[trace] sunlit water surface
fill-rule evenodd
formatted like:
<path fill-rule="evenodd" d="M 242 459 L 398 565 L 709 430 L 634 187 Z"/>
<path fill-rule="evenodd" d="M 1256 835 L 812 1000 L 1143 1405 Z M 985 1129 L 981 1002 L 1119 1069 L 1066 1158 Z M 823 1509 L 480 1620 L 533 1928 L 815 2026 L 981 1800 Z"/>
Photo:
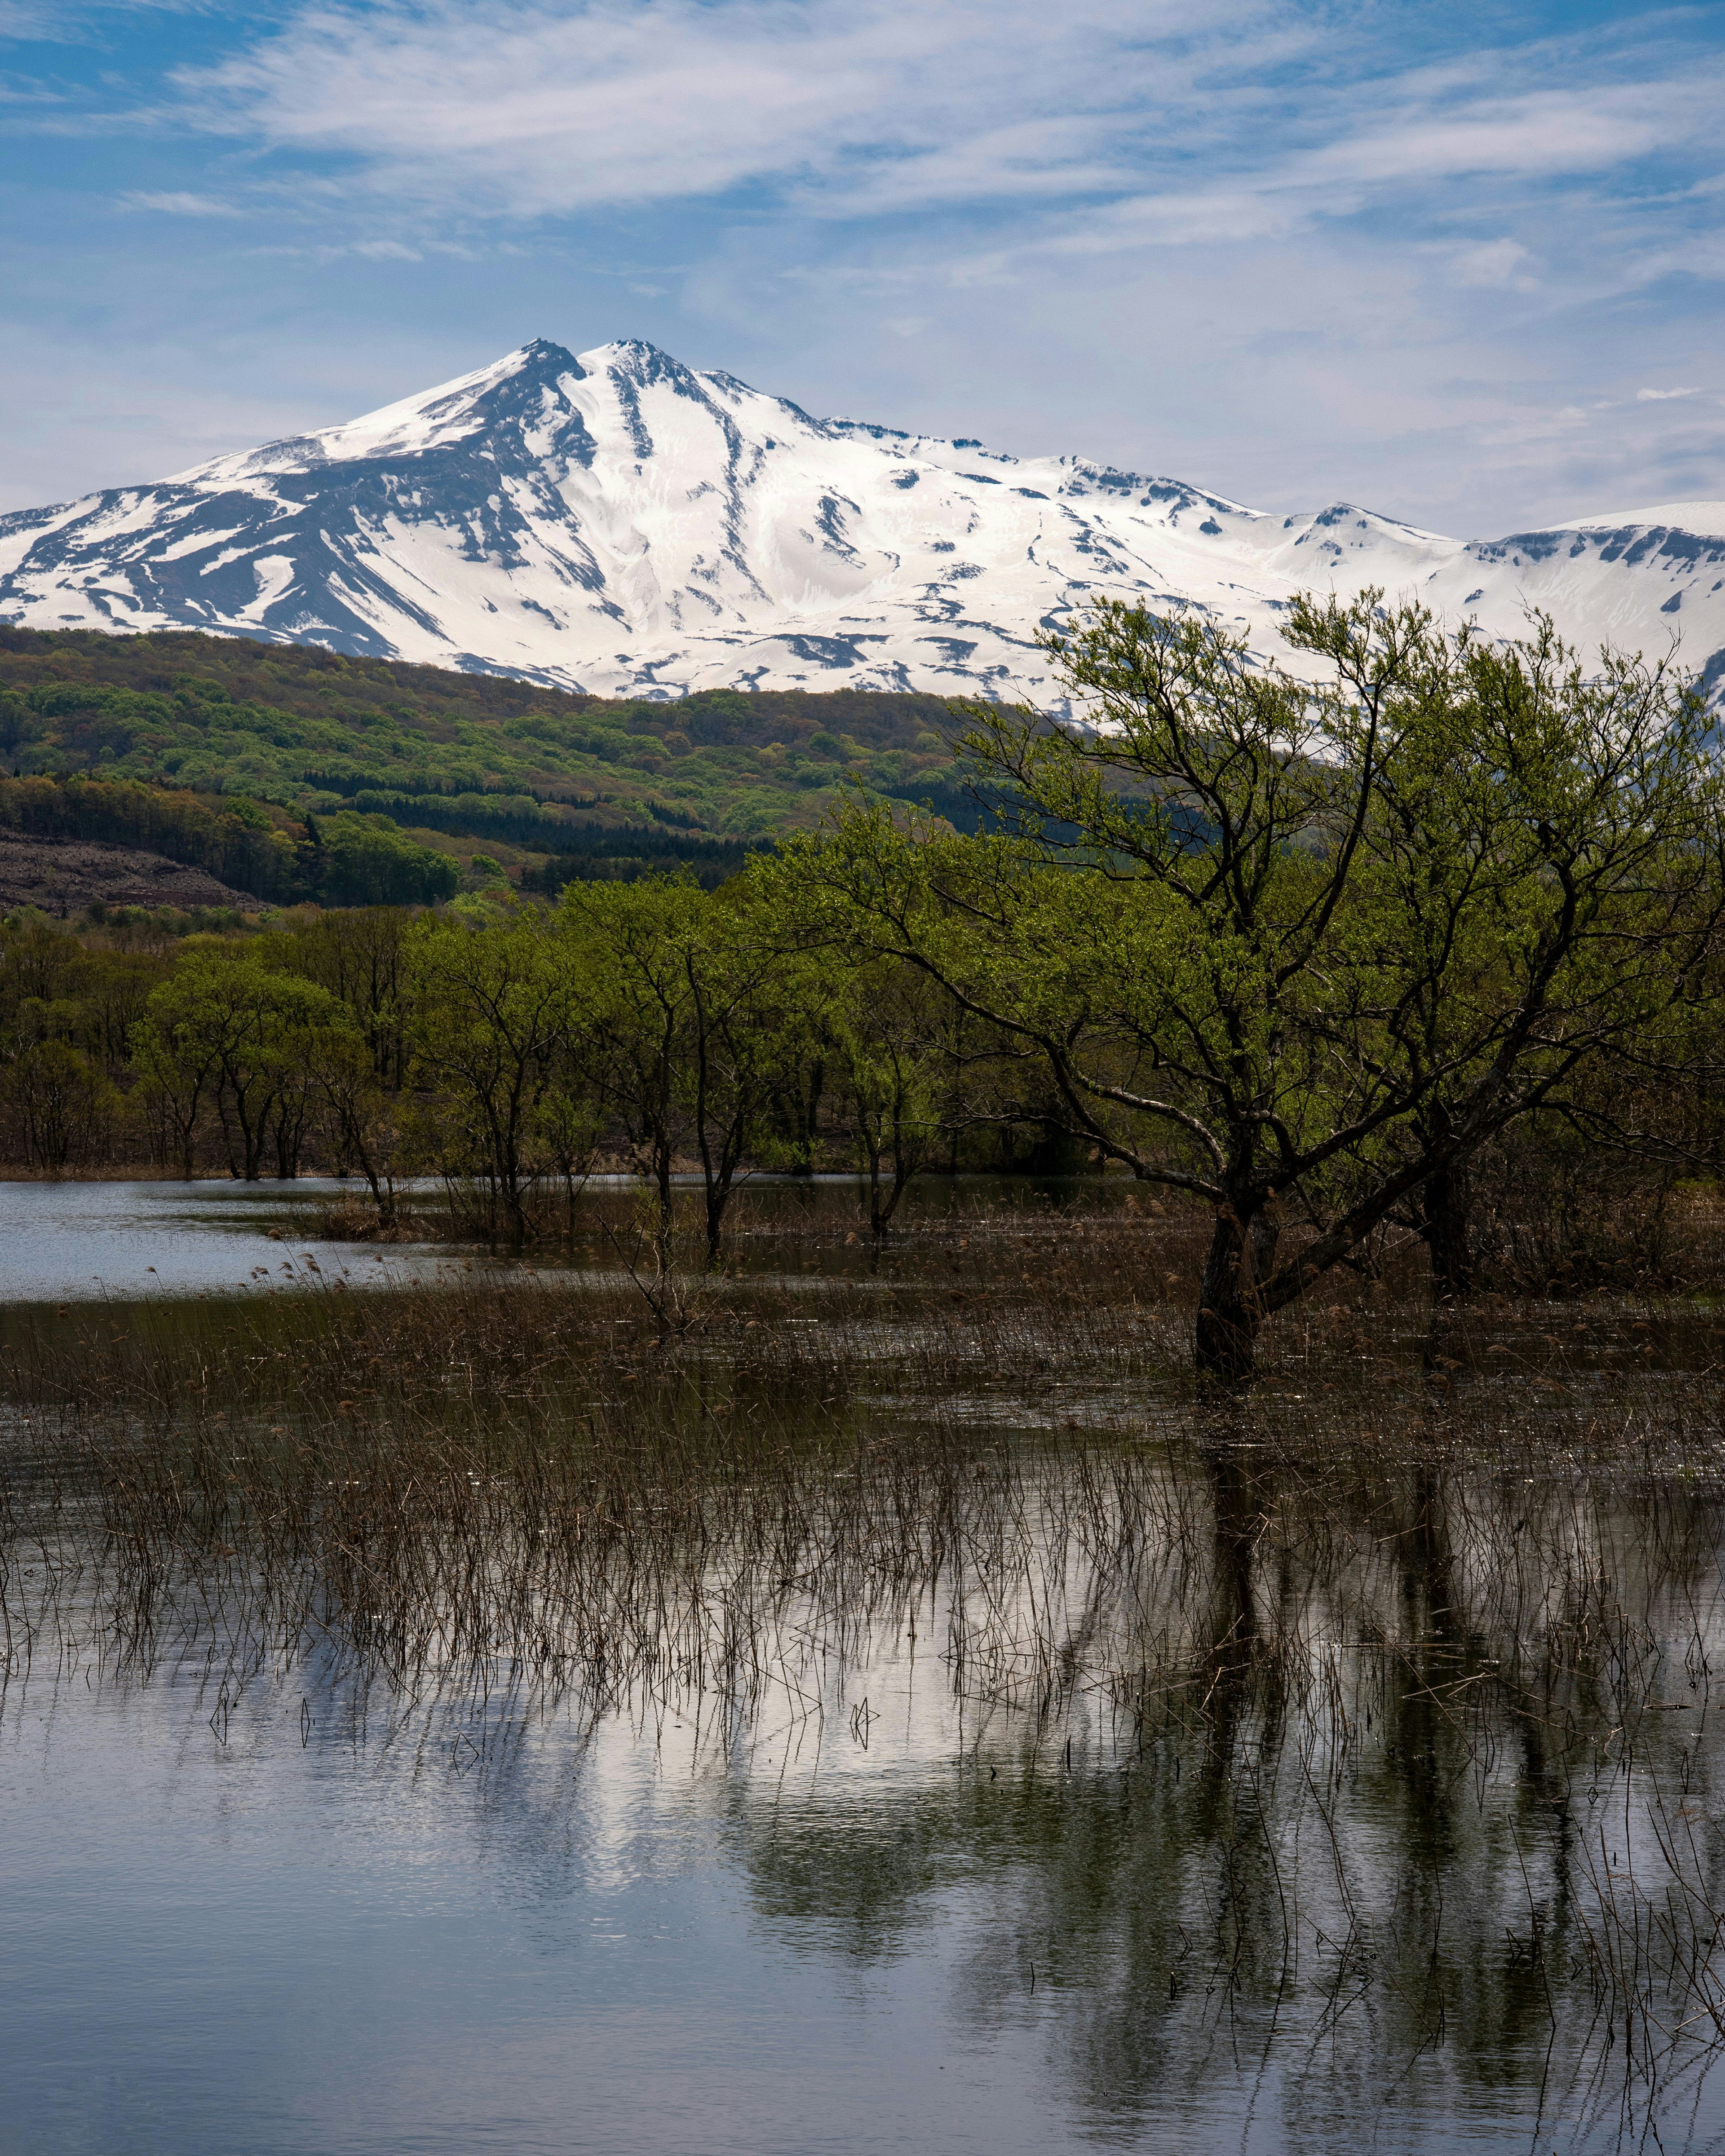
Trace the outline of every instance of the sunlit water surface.
<path fill-rule="evenodd" d="M 127 1298 L 203 1291 L 234 1292 L 297 1273 L 308 1253 L 334 1270 L 345 1266 L 362 1281 L 380 1272 L 374 1252 L 363 1245 L 326 1242 L 321 1217 L 334 1200 L 353 1197 L 352 1186 L 317 1178 L 290 1183 L 168 1181 L 0 1183 L 0 1304 L 18 1305 L 101 1297 Z M 390 1250 L 387 1272 L 399 1279 L 431 1270 L 440 1254 L 430 1246 Z"/>
<path fill-rule="evenodd" d="M 327 1235 L 324 1219 L 332 1206 L 364 1214 L 364 1185 L 310 1176 L 294 1181 L 117 1181 L 0 1182 L 0 1305 L 259 1291 L 341 1276 L 352 1286 L 432 1281 L 454 1270 L 503 1270 L 525 1262 L 519 1254 L 412 1237 L 382 1245 Z M 1122 1179 L 1090 1177 L 1039 1179 L 977 1175 L 926 1179 L 904 1205 L 903 1221 L 934 1218 L 981 1197 L 1015 1211 L 1055 1210 L 1071 1204 L 1118 1205 L 1131 1196 Z M 745 1180 L 731 1219 L 787 1228 L 856 1217 L 855 1183 L 848 1176 L 758 1176 Z M 572 1250 L 553 1240 L 532 1246 L 530 1262 L 536 1271 L 614 1279 L 634 1238 L 601 1233 L 588 1224 Z M 602 1207 L 626 1225 L 636 1185 L 623 1176 L 593 1176 L 583 1188 L 583 1219 Z M 402 1204 L 434 1224 L 445 1216 L 445 1194 L 437 1183 L 402 1185 Z M 834 1270 L 861 1270 L 866 1250 L 846 1255 L 842 1248 L 827 1260 Z M 677 1191 L 697 1211 L 698 1178 L 675 1178 Z M 772 1267 L 771 1253 L 757 1257 L 745 1245 L 744 1263 Z"/>

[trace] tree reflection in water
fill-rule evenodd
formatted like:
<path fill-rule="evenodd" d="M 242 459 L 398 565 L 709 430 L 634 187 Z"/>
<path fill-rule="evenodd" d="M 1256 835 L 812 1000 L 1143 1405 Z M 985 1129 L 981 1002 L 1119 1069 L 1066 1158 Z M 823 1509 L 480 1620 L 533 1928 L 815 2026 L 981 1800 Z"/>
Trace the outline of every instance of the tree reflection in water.
<path fill-rule="evenodd" d="M 3 1589 L 14 1680 L 48 1662 L 116 1681 L 194 1664 L 228 1690 L 286 1680 L 360 1735 L 418 1731 L 421 1760 L 461 1732 L 501 1804 L 550 1810 L 563 1799 L 567 1727 L 595 1747 L 620 1727 L 707 1779 L 760 1922 L 788 1946 L 884 1968 L 937 1932 L 950 1943 L 956 2010 L 976 2039 L 1043 2045 L 1088 2133 L 1247 2133 L 1307 2149 L 1377 2132 L 1395 2147 L 1510 2126 L 1569 2147 L 1687 2136 L 1725 2034 L 1725 1810 L 1709 1675 L 1721 1649 L 1721 1509 L 1716 1412 L 1699 1392 L 1602 1445 L 1579 1424 L 1510 1419 L 1488 1399 L 1472 1420 L 1409 1394 L 1303 1421 L 1287 1410 L 1179 1407 L 1124 1433 L 1050 1438 L 933 1410 L 845 1408 L 827 1417 L 673 1375 L 590 1411 L 580 1429 L 377 1421 L 307 1434 L 193 1426 L 90 1433 L 14 1489 Z"/>

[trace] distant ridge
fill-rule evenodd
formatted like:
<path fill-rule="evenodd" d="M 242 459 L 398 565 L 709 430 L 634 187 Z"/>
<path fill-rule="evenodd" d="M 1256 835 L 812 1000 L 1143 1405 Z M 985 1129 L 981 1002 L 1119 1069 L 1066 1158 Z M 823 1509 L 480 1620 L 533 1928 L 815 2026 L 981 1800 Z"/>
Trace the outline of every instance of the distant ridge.
<path fill-rule="evenodd" d="M 465 377 L 341 425 L 213 460 L 167 480 L 0 517 L 0 622 L 37 629 L 205 629 L 492 674 L 594 695 L 672 697 L 710 687 L 888 689 L 1051 700 L 1054 687 L 1034 636 L 1103 593 L 1204 611 L 1275 650 L 1276 617 L 1295 590 L 1380 584 L 1507 634 L 1532 604 L 1548 608 L 1570 638 L 1664 651 L 1680 632 L 1684 658 L 1725 691 L 1725 504 L 1676 504 L 1471 543 L 1444 537 L 1344 503 L 1293 517 L 1260 513 L 1194 486 L 1068 458 L 1014 460 L 964 437 L 950 442 L 809 413 L 719 372 L 695 372 L 649 344 L 624 341 L 576 355 L 542 339 Z"/>

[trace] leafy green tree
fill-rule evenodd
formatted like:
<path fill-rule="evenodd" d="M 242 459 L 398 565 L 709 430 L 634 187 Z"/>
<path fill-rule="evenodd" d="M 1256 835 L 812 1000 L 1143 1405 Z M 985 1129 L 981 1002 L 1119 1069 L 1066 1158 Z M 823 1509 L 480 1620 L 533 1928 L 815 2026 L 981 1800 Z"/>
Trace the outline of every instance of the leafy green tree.
<path fill-rule="evenodd" d="M 281 964 L 320 983 L 352 1013 L 366 1039 L 378 1081 L 388 1090 L 398 1091 L 406 1081 L 408 1014 L 404 957 L 413 916 L 402 907 L 374 906 L 359 909 L 331 911 L 296 919 L 283 939 Z"/>
<path fill-rule="evenodd" d="M 655 1255 L 661 1276 L 669 1270 L 673 1228 L 672 1177 L 685 1131 L 680 1070 L 686 1055 L 692 1018 L 689 983 L 677 939 L 691 932 L 704 901 L 691 885 L 655 879 L 627 885 L 570 886 L 564 893 L 559 922 L 570 964 L 591 990 L 572 1043 L 588 1087 L 602 1097 L 620 1127 L 638 1173 L 654 1191 L 656 1207 Z"/>
<path fill-rule="evenodd" d="M 866 1196 L 870 1230 L 878 1237 L 886 1234 L 911 1181 L 927 1162 L 941 1133 L 943 1081 L 950 1056 L 951 997 L 927 972 L 897 960 L 867 960 L 850 975 L 832 1026 L 846 1119 L 850 1124 Z"/>
<path fill-rule="evenodd" d="M 1286 634 L 1317 680 L 1258 663 L 1240 639 L 1207 623 L 1104 602 L 1077 635 L 1047 643 L 1091 723 L 1070 729 L 1006 706 L 972 706 L 962 750 L 1020 809 L 1018 829 L 970 839 L 859 807 L 825 840 L 793 844 L 784 873 L 828 912 L 823 932 L 922 968 L 969 1011 L 1045 1057 L 1070 1128 L 1143 1179 L 1193 1194 L 1211 1207 L 1214 1230 L 1200 1284 L 1194 1353 L 1200 1369 L 1233 1383 L 1250 1376 L 1259 1328 L 1420 1189 L 1543 1100 L 1608 1042 L 1646 1023 L 1714 932 L 1718 886 L 1716 799 L 1702 701 L 1682 676 L 1611 654 L 1587 674 L 1542 623 L 1510 649 L 1441 632 L 1426 612 L 1367 593 L 1351 603 L 1296 603 Z"/>
<path fill-rule="evenodd" d="M 437 904 L 452 898 L 461 886 L 460 865 L 449 857 L 409 839 L 383 819 L 369 819 L 346 811 L 316 823 L 321 855 L 314 896 L 326 904 L 339 906 L 413 906 Z"/>
<path fill-rule="evenodd" d="M 275 1148 L 279 1174 L 295 1173 L 309 1082 L 307 1064 L 315 1034 L 337 1022 L 336 1000 L 316 983 L 268 968 L 255 952 L 202 947 L 184 953 L 172 976 L 151 992 L 140 1029 L 139 1065 L 176 1142 L 185 1174 L 193 1173 L 195 1137 L 204 1113 L 213 1108 L 220 1124 L 229 1173 L 249 1181 L 259 1178 L 266 1151 Z"/>
<path fill-rule="evenodd" d="M 54 1174 L 97 1158 L 107 1150 L 123 1106 L 120 1094 L 97 1064 L 64 1040 L 48 1039 L 24 1049 L 0 1075 L 0 1091 L 17 1145 L 31 1167 Z"/>
<path fill-rule="evenodd" d="M 578 1074 L 567 1056 L 561 1058 L 555 1078 L 538 1102 L 533 1133 L 536 1154 L 562 1183 L 564 1197 L 564 1231 L 572 1247 L 576 1229 L 577 1199 L 592 1174 L 605 1133 L 603 1104 L 582 1089 Z"/>
<path fill-rule="evenodd" d="M 564 951 L 544 915 L 524 907 L 500 918 L 420 918 L 404 947 L 406 981 L 413 1013 L 410 1036 L 416 1075 L 439 1089 L 446 1108 L 442 1164 L 447 1172 L 475 1173 L 487 1193 L 490 1228 L 520 1241 L 528 1234 L 527 1198 L 544 1165 L 538 1147 L 539 1112 L 570 1030 L 573 981 Z"/>
<path fill-rule="evenodd" d="M 708 1254 L 718 1253 L 726 1212 L 754 1148 L 770 1140 L 772 1106 L 785 1086 L 787 1063 L 803 1046 L 808 963 L 786 949 L 777 924 L 747 890 L 706 894 L 691 880 L 657 880 L 628 885 L 569 886 L 562 905 L 562 933 L 587 988 L 576 1050 L 592 1086 L 618 1117 L 656 1199 L 656 1251 L 661 1272 L 670 1263 L 674 1163 L 686 1149 L 700 1165 Z"/>
<path fill-rule="evenodd" d="M 1381 1011 L 1381 1039 L 1368 1021 L 1337 1035 L 1343 1052 L 1379 1056 L 1411 1097 L 1408 1112 L 1367 1143 L 1350 1198 L 1397 1168 L 1430 1165 L 1408 1196 L 1440 1297 L 1464 1296 L 1473 1281 L 1468 1231 L 1471 1166 L 1483 1143 L 1533 1112 L 1595 1121 L 1600 1081 L 1625 1063 L 1667 1064 L 1700 1008 L 1717 1006 L 1722 876 L 1718 793 L 1701 701 L 1686 676 L 1607 649 L 1589 670 L 1540 617 L 1523 639 L 1506 646 L 1466 632 L 1445 641 L 1428 634 L 1415 708 L 1381 744 L 1371 813 L 1363 829 L 1357 898 L 1343 921 L 1351 970 Z M 1337 730 L 1347 762 L 1357 766 L 1365 748 L 1345 709 Z M 1344 682 L 1358 662 L 1337 653 Z"/>
<path fill-rule="evenodd" d="M 382 1229 L 392 1229 L 397 1222 L 397 1190 L 394 1167 L 401 1141 L 396 1097 L 380 1081 L 373 1054 L 359 1027 L 343 1009 L 334 1024 L 316 1029 L 307 1040 L 305 1063 L 311 1092 L 320 1105 L 338 1175 L 357 1169 L 365 1178 Z"/>

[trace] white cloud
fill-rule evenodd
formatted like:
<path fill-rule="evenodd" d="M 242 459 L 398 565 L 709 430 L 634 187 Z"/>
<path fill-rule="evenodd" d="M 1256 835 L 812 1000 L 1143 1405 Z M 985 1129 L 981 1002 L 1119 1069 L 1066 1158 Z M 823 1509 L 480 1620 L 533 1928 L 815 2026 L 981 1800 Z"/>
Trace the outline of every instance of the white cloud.
<path fill-rule="evenodd" d="M 1394 182 L 1506 174 L 1544 176 L 1588 172 L 1627 162 L 1677 141 L 1712 121 L 1725 70 L 1705 69 L 1702 80 L 1538 92 L 1516 98 L 1482 96 L 1461 112 L 1425 116 L 1411 97 L 1389 121 L 1327 146 L 1305 162 L 1300 176 L 1306 184 L 1322 176 L 1370 182 Z"/>
<path fill-rule="evenodd" d="M 1645 388 L 1637 390 L 1635 401 L 1643 403 L 1661 402 L 1686 398 L 1700 393 L 1697 387 L 1681 387 L 1665 389 Z"/>
<path fill-rule="evenodd" d="M 1466 64 L 1397 68 L 1367 36 L 1370 12 L 1320 18 L 1292 0 L 413 0 L 367 8 L 316 3 L 219 67 L 181 74 L 187 121 L 304 156 L 340 157 L 372 189 L 424 207 L 527 218 L 711 195 L 765 181 L 820 213 L 864 216 L 967 203 L 1111 203 L 1095 242 L 1257 238 L 1314 215 L 1344 214 L 1390 192 L 1486 179 L 1536 181 L 1604 172 L 1707 135 L 1725 95 L 1725 64 L 1659 69 L 1655 56 L 1588 80 L 1556 49 L 1472 55 Z M 1294 69 L 1299 87 L 1272 94 L 1266 76 Z"/>
<path fill-rule="evenodd" d="M 21 3 L 21 0 L 0 0 L 0 40 L 29 42 L 46 40 L 53 35 L 54 16 L 49 8 Z"/>
<path fill-rule="evenodd" d="M 1317 43 L 1285 0 L 1238 0 L 1221 11 L 1192 0 L 1069 0 L 1058 10 L 1034 0 L 644 0 L 464 7 L 434 3 L 360 11 L 318 5 L 223 66 L 182 75 L 188 120 L 294 151 L 352 157 L 377 187 L 415 200 L 528 217 L 714 193 L 765 177 L 855 211 L 1117 189 L 1127 181 L 1146 139 L 1213 124 L 1228 84 Z"/>
<path fill-rule="evenodd" d="M 1452 270 L 1457 281 L 1465 285 L 1485 288 L 1499 288 L 1512 285 L 1525 288 L 1532 283 L 1533 257 L 1520 242 L 1507 237 L 1466 249 L 1455 257 Z"/>
<path fill-rule="evenodd" d="M 131 191 L 120 198 L 122 208 L 184 217 L 229 218 L 244 214 L 237 206 L 214 198 L 190 192 L 162 192 Z"/>

